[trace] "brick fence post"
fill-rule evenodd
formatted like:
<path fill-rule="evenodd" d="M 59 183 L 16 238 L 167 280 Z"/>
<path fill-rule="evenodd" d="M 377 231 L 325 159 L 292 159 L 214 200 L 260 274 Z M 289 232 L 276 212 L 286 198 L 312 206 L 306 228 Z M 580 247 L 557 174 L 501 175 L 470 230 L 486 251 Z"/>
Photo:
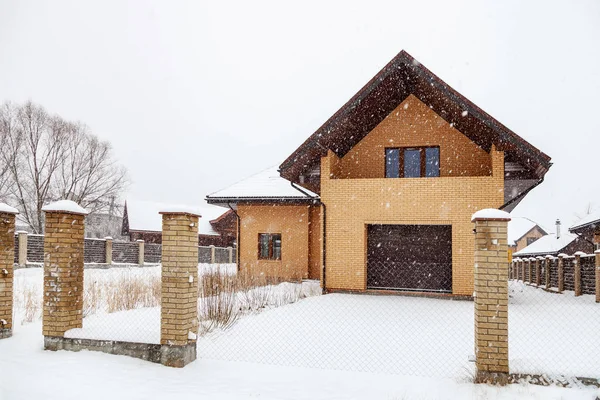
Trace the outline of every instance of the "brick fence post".
<path fill-rule="evenodd" d="M 26 231 L 17 231 L 19 247 L 18 258 L 18 265 L 24 268 L 27 264 L 27 254 L 28 240 L 28 236 Z"/>
<path fill-rule="evenodd" d="M 18 210 L 3 203 L 0 203 L 0 339 L 11 337 L 12 333 L 13 322 L 12 318 L 13 314 L 13 298 L 15 242 L 14 240 L 15 230 L 15 221 Z"/>
<path fill-rule="evenodd" d="M 521 272 L 523 284 L 524 283 L 526 282 L 526 269 L 529 262 L 529 260 L 528 258 L 522 260 L 522 268 Z"/>
<path fill-rule="evenodd" d="M 579 251 L 574 254 L 575 255 L 574 276 L 574 295 L 576 296 L 580 296 L 582 295 L 581 272 L 581 257 L 582 255 L 586 255 L 586 253 Z"/>
<path fill-rule="evenodd" d="M 475 325 L 476 383 L 507 383 L 509 370 L 508 355 L 508 282 L 506 278 L 508 265 L 507 256 L 507 224 L 511 219 L 509 214 L 500 210 L 487 209 L 476 212 L 471 219 L 475 224 L 475 258 L 474 279 Z"/>
<path fill-rule="evenodd" d="M 596 250 L 595 253 L 595 299 L 596 303 L 600 303 L 600 250 Z"/>
<path fill-rule="evenodd" d="M 551 269 L 554 258 L 553 256 L 549 255 L 547 255 L 545 261 L 545 288 L 550 290 L 551 286 Z"/>
<path fill-rule="evenodd" d="M 544 259 L 540 256 L 539 255 L 536 259 L 535 266 L 535 283 L 537 287 L 541 286 L 541 261 Z"/>
<path fill-rule="evenodd" d="M 42 207 L 45 215 L 44 264 L 44 292 L 42 329 L 44 337 L 44 347 L 48 350 L 58 350 L 55 337 L 64 337 L 64 333 L 71 328 L 82 328 L 83 308 L 84 226 L 85 215 L 87 211 L 72 201 L 62 200 Z"/>
<path fill-rule="evenodd" d="M 139 239 L 136 241 L 138 244 L 138 264 L 140 265 L 144 265 L 144 258 L 145 248 L 145 244 L 144 240 Z"/>
<path fill-rule="evenodd" d="M 168 366 L 181 368 L 196 359 L 196 337 L 198 329 L 198 221 L 200 216 L 194 213 L 169 211 L 161 211 L 163 224 L 162 239 L 162 285 L 161 328 L 161 363 Z"/>
<path fill-rule="evenodd" d="M 109 265 L 112 264 L 112 250 L 113 238 L 109 236 L 105 237 L 105 263 Z"/>
<path fill-rule="evenodd" d="M 557 270 L 558 275 L 557 279 L 558 283 L 558 290 L 561 294 L 564 290 L 564 259 L 567 255 L 563 253 L 562 253 L 558 255 L 558 263 Z"/>

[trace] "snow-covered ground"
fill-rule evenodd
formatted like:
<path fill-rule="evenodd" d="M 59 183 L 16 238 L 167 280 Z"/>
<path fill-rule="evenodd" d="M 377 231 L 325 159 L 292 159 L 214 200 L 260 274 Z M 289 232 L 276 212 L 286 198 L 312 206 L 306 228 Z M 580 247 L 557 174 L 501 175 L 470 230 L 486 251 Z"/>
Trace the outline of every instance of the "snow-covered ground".
<path fill-rule="evenodd" d="M 393 375 L 275 366 L 238 362 L 230 362 L 200 359 L 182 369 L 174 369 L 132 358 L 85 351 L 77 353 L 64 351 L 50 352 L 42 350 L 41 322 L 37 321 L 24 325 L 16 325 L 13 338 L 0 340 L 0 400 L 82 400 L 137 400 L 158 398 L 184 400 L 212 399 L 221 400 L 254 399 L 273 400 L 277 399 L 346 400 L 431 400 L 446 399 L 469 400 L 481 399 L 490 400 L 528 399 L 545 400 L 594 400 L 598 389 L 545 387 L 522 384 L 499 387 L 472 384 L 461 380 L 425 378 Z"/>
<path fill-rule="evenodd" d="M 575 297 L 573 291 L 567 291 L 562 294 L 546 292 L 540 288 L 530 286 L 518 281 L 509 281 L 509 355 L 511 372 L 532 373 L 543 373 L 549 375 L 561 375 L 600 378 L 600 304 L 595 303 L 595 297 L 590 295 Z"/>
<path fill-rule="evenodd" d="M 118 394 L 117 398 L 145 398 L 151 395 L 180 395 L 184 398 L 280 398 L 375 398 L 390 399 L 485 398 L 593 398 L 597 390 L 586 388 L 576 390 L 515 385 L 502 389 L 471 385 L 466 382 L 473 372 L 473 364 L 467 360 L 473 353 L 473 302 L 391 296 L 334 294 L 304 298 L 292 304 L 269 307 L 261 312 L 246 314 L 229 329 L 216 330 L 198 339 L 199 360 L 182 370 L 178 371 L 123 357 L 91 353 L 42 352 L 41 322 L 20 324 L 25 298 L 21 292 L 41 288 L 42 276 L 41 269 L 16 270 L 16 277 L 17 317 L 14 337 L 0 342 L 0 372 L 0 395 L 0 399 L 34 398 L 42 393 L 53 393 L 58 398 L 70 398 L 93 389 L 94 395 Z M 599 377 L 598 360 L 599 309 L 591 296 L 574 297 L 569 293 L 556 295 L 516 282 L 510 282 L 509 329 L 511 371 L 517 372 L 571 373 L 578 376 Z M 115 327 L 107 338 L 137 341 L 141 330 L 158 342 L 159 322 L 159 307 L 90 315 L 85 320 L 86 327 Z M 16 384 L 24 379 L 15 371 L 26 371 L 27 380 L 37 385 Z M 59 397 L 58 387 L 68 387 L 73 392 Z M 105 277 L 112 270 L 94 270 Z M 65 383 L 72 377 L 78 384 Z M 277 290 L 289 290 L 284 283 Z"/>

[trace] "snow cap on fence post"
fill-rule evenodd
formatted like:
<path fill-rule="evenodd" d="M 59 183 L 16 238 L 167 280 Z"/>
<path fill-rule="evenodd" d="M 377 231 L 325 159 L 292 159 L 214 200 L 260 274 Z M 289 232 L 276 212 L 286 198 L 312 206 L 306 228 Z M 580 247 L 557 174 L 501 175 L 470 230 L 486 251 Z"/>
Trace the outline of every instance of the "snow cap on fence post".
<path fill-rule="evenodd" d="M 471 221 L 475 223 L 474 283 L 475 321 L 476 382 L 485 383 L 506 383 L 509 371 L 508 356 L 508 275 L 509 262 L 508 258 L 507 225 L 511 218 L 509 214 L 503 211 L 492 209 L 484 209 L 473 214 Z M 490 329 L 495 330 L 493 335 L 487 334 Z"/>
<path fill-rule="evenodd" d="M 196 359 L 196 338 L 198 331 L 198 222 L 200 215 L 192 210 L 174 209 L 159 212 L 162 216 L 162 256 L 161 279 L 162 300 L 161 311 L 161 364 L 173 367 L 183 367 Z"/>
<path fill-rule="evenodd" d="M 42 208 L 45 214 L 44 263 L 44 285 L 43 322 L 42 327 L 45 349 L 56 350 L 60 348 L 60 340 L 69 329 L 82 327 L 83 309 L 84 239 L 85 216 L 89 212 L 71 200 L 61 200 L 47 205 Z"/>
<path fill-rule="evenodd" d="M 12 336 L 13 316 L 13 300 L 14 262 L 15 242 L 14 238 L 15 232 L 15 221 L 18 210 L 4 203 L 0 203 L 0 340 Z"/>

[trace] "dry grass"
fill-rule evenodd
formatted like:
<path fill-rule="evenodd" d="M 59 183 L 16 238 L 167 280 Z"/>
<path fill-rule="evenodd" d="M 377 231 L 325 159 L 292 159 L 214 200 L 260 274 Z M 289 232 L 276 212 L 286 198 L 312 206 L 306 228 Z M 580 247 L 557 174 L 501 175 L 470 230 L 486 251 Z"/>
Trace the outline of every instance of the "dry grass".
<path fill-rule="evenodd" d="M 202 270 L 198 288 L 199 334 L 205 334 L 216 329 L 228 329 L 243 315 L 260 312 L 267 309 L 294 303 L 303 298 L 320 294 L 319 286 L 303 286 L 299 278 L 282 279 L 283 273 L 276 271 L 274 276 L 256 275 L 245 273 L 237 273 L 226 265 L 213 265 Z M 156 307 L 161 305 L 161 283 L 160 274 L 149 270 L 122 268 L 117 268 L 106 271 L 85 272 L 84 285 L 83 316 L 87 316 L 102 312 L 110 313 L 146 307 Z M 15 281 L 15 307 L 22 316 L 22 323 L 29 323 L 41 317 L 42 305 L 42 288 L 28 280 Z"/>
<path fill-rule="evenodd" d="M 281 278 L 283 271 L 275 271 L 274 276 L 266 276 L 262 274 L 239 273 L 231 274 L 217 266 L 206 271 L 201 278 L 199 289 L 199 301 L 198 305 L 199 315 L 199 334 L 206 334 L 216 329 L 226 329 L 230 327 L 241 317 L 246 314 L 259 312 L 265 309 L 282 306 L 296 302 L 302 298 L 313 295 L 320 294 L 319 290 L 312 289 L 307 292 L 303 291 L 301 279 L 293 277 L 289 279 Z"/>

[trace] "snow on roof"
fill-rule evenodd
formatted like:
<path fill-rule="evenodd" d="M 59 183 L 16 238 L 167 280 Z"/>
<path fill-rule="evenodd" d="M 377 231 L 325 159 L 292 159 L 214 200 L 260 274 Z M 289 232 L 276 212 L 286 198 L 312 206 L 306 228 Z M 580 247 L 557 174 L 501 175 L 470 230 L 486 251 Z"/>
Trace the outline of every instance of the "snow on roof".
<path fill-rule="evenodd" d="M 19 214 L 18 210 L 15 208 L 8 205 L 4 203 L 0 203 L 0 212 L 8 214 Z"/>
<path fill-rule="evenodd" d="M 572 230 L 577 229 L 595 222 L 600 222 L 600 209 L 599 211 L 593 212 L 587 215 L 582 218 L 572 226 L 568 229 Z"/>
<path fill-rule="evenodd" d="M 473 222 L 478 219 L 484 219 L 505 220 L 510 221 L 511 217 L 509 213 L 497 209 L 489 208 L 487 209 L 483 209 L 476 212 L 472 215 L 471 222 Z"/>
<path fill-rule="evenodd" d="M 61 200 L 48 204 L 42 207 L 42 211 L 47 212 L 63 212 L 67 213 L 83 215 L 87 215 L 88 211 L 75 202 L 70 200 Z"/>
<path fill-rule="evenodd" d="M 286 198 L 295 199 L 309 198 L 299 190 L 294 188 L 289 181 L 281 177 L 278 171 L 278 167 L 274 166 L 260 172 L 219 191 L 212 193 L 206 197 L 210 199 L 227 198 L 235 199 L 240 198 L 252 199 L 273 198 Z M 312 197 L 318 197 L 316 194 L 306 189 L 302 188 L 302 190 Z"/>
<path fill-rule="evenodd" d="M 149 231 L 162 232 L 162 216 L 158 213 L 162 211 L 184 210 L 189 213 L 200 215 L 199 224 L 199 234 L 208 235 L 220 235 L 213 228 L 210 221 L 219 217 L 229 210 L 216 206 L 209 205 L 204 203 L 200 206 L 194 206 L 134 200 L 128 199 L 126 203 L 127 205 L 127 214 L 130 230 L 141 231 Z"/>
<path fill-rule="evenodd" d="M 512 217 L 511 221 L 508 224 L 508 244 L 514 246 L 519 239 L 520 239 L 538 224 L 535 222 L 525 217 Z"/>
<path fill-rule="evenodd" d="M 513 254 L 514 256 L 531 255 L 541 255 L 557 253 L 563 249 L 576 239 L 578 236 L 570 233 L 562 233 L 559 239 L 556 238 L 556 234 L 552 233 L 542 237 L 534 242 L 532 244 Z"/>

